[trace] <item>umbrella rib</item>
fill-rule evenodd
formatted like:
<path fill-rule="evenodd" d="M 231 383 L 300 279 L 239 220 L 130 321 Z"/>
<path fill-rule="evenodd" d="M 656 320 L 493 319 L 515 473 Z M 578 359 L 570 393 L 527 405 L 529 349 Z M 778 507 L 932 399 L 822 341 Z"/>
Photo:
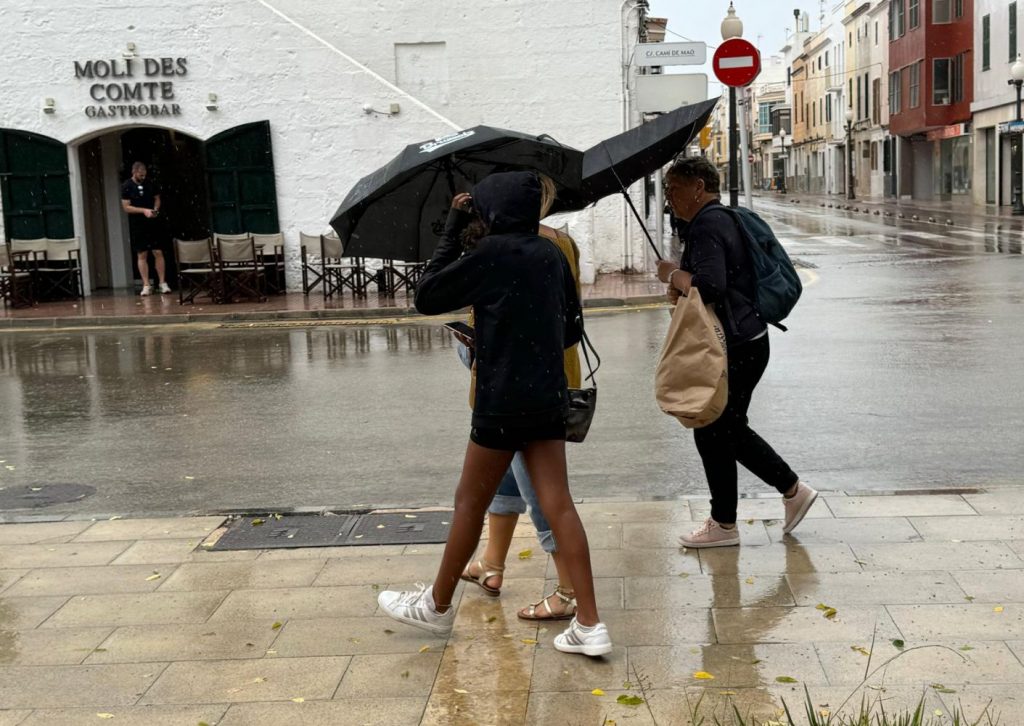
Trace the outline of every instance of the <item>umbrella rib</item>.
<path fill-rule="evenodd" d="M 658 260 L 662 260 L 663 257 L 648 230 L 645 224 L 615 169 L 614 162 L 608 149 L 607 145 L 602 142 L 602 147 L 605 151 L 611 164 L 610 168 L 629 207 L 644 233 Z"/>

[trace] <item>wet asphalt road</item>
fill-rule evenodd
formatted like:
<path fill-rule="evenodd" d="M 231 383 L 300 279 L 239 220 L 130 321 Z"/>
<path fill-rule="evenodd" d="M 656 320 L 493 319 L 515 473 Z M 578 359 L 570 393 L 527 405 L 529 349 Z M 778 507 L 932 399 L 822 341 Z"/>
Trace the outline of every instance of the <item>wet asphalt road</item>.
<path fill-rule="evenodd" d="M 212 329 L 189 328 L 0 334 L 0 487 L 70 482 L 96 486 L 96 494 L 78 503 L 49 507 L 45 511 L 103 515 L 323 506 L 340 508 L 449 504 L 468 433 L 467 374 L 457 360 L 449 335 L 431 322 L 391 327 Z M 762 201 L 763 210 L 794 257 L 811 265 L 804 298 L 789 321 L 790 333 L 772 332 L 772 363 L 752 402 L 751 422 L 808 482 L 821 489 L 854 491 L 974 486 L 1020 482 L 1024 400 L 1024 262 L 1019 231 L 941 227 Z M 706 490 L 691 434 L 659 412 L 652 398 L 652 374 L 669 317 L 663 308 L 591 315 L 588 329 L 603 358 L 598 416 L 586 444 L 570 446 L 570 478 L 577 497 L 670 498 Z M 749 492 L 768 491 L 744 471 L 740 487 Z"/>

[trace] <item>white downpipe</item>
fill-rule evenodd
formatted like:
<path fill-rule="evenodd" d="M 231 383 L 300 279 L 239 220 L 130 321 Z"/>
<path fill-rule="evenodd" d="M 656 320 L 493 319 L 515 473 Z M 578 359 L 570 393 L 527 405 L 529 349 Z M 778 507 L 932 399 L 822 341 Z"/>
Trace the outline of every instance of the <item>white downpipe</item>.
<path fill-rule="evenodd" d="M 631 50 L 629 37 L 630 25 L 630 16 L 641 7 L 639 0 L 623 0 L 620 6 L 620 17 L 622 17 L 621 46 L 622 54 L 622 132 L 628 131 L 630 127 L 630 66 Z M 623 272 L 632 268 L 632 258 L 630 228 L 631 224 L 631 213 L 625 203 L 621 204 L 622 218 L 623 248 Z M 633 7 L 627 8 L 631 3 Z"/>
<path fill-rule="evenodd" d="M 745 206 L 749 209 L 753 210 L 752 193 L 752 171 L 749 159 L 748 122 L 750 114 L 750 96 L 748 87 L 742 87 L 740 91 L 738 102 L 740 109 L 739 117 L 740 151 L 741 157 L 738 161 L 741 169 L 744 186 Z"/>
<path fill-rule="evenodd" d="M 311 30 L 279 10 L 264 0 L 255 1 L 303 33 L 330 50 L 395 93 L 405 98 L 432 116 L 456 130 L 464 128 L 441 114 L 422 101 L 392 83 Z"/>

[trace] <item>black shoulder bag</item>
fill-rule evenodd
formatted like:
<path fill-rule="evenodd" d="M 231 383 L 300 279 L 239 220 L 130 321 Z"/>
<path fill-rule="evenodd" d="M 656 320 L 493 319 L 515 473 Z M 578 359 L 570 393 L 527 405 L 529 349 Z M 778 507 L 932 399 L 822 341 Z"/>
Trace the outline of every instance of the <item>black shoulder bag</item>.
<path fill-rule="evenodd" d="M 569 411 L 565 420 L 567 442 L 583 442 L 590 428 L 596 408 L 597 396 L 597 390 L 595 374 L 601 363 L 600 358 L 587 335 L 583 322 L 582 311 L 580 317 L 581 338 L 580 345 L 589 373 L 585 380 L 589 381 L 593 384 L 590 388 L 568 389 L 569 399 Z M 597 362 L 597 368 L 592 365 L 588 351 L 588 347 Z"/>

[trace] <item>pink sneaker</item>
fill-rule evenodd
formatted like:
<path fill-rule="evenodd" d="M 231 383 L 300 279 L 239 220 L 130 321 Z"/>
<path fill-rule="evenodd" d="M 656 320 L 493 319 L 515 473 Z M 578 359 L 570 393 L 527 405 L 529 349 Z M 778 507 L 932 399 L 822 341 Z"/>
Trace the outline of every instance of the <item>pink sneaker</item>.
<path fill-rule="evenodd" d="M 733 546 L 741 544 L 737 527 L 725 529 L 709 516 L 701 527 L 687 535 L 681 535 L 679 539 L 681 546 L 689 548 L 703 548 Z"/>
<path fill-rule="evenodd" d="M 818 492 L 812 488 L 798 481 L 797 490 L 793 497 L 783 499 L 785 512 L 784 533 L 789 533 L 798 526 L 813 504 L 818 496 Z"/>

